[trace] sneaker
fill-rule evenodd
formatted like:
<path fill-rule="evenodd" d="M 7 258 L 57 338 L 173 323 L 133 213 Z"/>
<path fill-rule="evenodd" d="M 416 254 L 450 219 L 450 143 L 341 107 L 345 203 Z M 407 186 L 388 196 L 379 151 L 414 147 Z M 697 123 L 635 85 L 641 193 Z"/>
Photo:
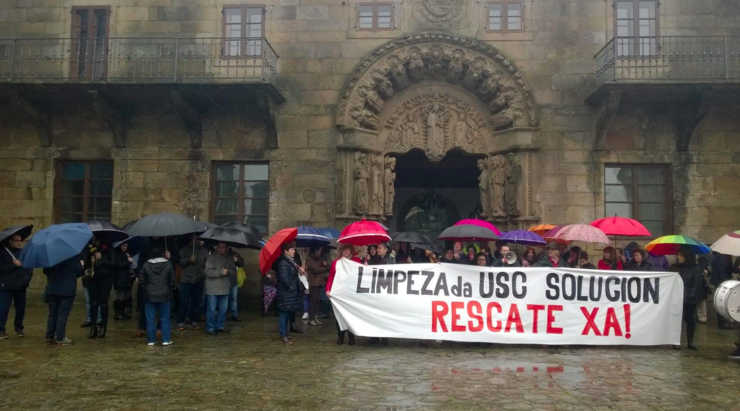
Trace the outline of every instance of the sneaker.
<path fill-rule="evenodd" d="M 199 326 L 198 323 L 194 322 L 193 322 L 191 326 L 191 329 L 194 330 L 199 330 Z"/>
<path fill-rule="evenodd" d="M 154 342 L 153 342 L 149 342 L 147 345 L 151 347 L 156 345 L 155 344 Z"/>
<path fill-rule="evenodd" d="M 73 340 L 67 339 L 66 337 L 61 340 L 57 340 L 56 343 L 58 345 L 71 345 L 75 342 Z"/>
<path fill-rule="evenodd" d="M 321 325 L 323 324 L 319 319 L 317 316 L 314 320 L 317 323 L 315 324 Z"/>
<path fill-rule="evenodd" d="M 173 342 L 171 341 L 165 341 L 167 342 L 163 342 L 162 345 L 165 346 L 169 346 L 173 344 Z"/>
<path fill-rule="evenodd" d="M 177 331 L 184 331 L 185 329 L 185 324 L 183 323 L 179 323 L 177 327 Z"/>
<path fill-rule="evenodd" d="M 317 326 L 319 325 L 315 320 L 311 320 L 309 323 L 309 325 L 313 326 Z"/>
<path fill-rule="evenodd" d="M 739 348 L 735 350 L 735 351 L 728 355 L 728 358 L 732 360 L 740 360 L 740 348 Z"/>
<path fill-rule="evenodd" d="M 216 331 L 207 331 L 207 334 L 212 336 L 216 336 L 217 335 Z"/>
<path fill-rule="evenodd" d="M 307 320 L 309 319 L 309 315 L 308 312 L 305 312 L 302 317 L 302 320 Z"/>
<path fill-rule="evenodd" d="M 17 336 L 20 337 L 24 337 L 25 335 L 23 330 L 18 330 L 20 331 L 16 331 Z"/>
<path fill-rule="evenodd" d="M 230 330 L 223 328 L 221 329 L 216 330 L 217 333 L 228 333 L 226 334 L 230 333 Z"/>
<path fill-rule="evenodd" d="M 0 339 L 7 339 L 9 338 L 5 331 L 0 331 Z"/>

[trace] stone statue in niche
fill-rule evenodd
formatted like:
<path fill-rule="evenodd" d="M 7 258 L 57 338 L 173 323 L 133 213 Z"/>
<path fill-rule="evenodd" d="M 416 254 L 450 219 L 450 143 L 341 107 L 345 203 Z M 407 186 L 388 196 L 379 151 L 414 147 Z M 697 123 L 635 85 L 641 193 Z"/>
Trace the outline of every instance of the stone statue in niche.
<path fill-rule="evenodd" d="M 499 74 L 495 74 L 484 81 L 478 91 L 481 97 L 485 99 L 486 98 L 497 93 L 500 87 L 500 81 L 501 77 Z"/>
<path fill-rule="evenodd" d="M 396 158 L 388 156 L 385 160 L 385 167 L 384 182 L 385 188 L 384 207 L 385 215 L 393 215 L 393 206 L 395 194 L 395 185 L 396 173 L 394 172 L 396 164 Z"/>
<path fill-rule="evenodd" d="M 448 66 L 447 75 L 447 80 L 454 83 L 458 81 L 462 73 L 463 69 L 463 57 L 461 53 L 457 52 L 454 53 L 451 61 Z"/>
<path fill-rule="evenodd" d="M 419 51 L 413 51 L 410 56 L 409 66 L 409 72 L 412 79 L 416 81 L 423 79 L 424 73 L 424 63 L 422 59 Z"/>
<path fill-rule="evenodd" d="M 372 74 L 372 79 L 377 85 L 379 93 L 381 94 L 383 98 L 388 99 L 392 97 L 394 93 L 393 85 L 392 85 L 391 81 L 386 78 L 383 74 L 377 71 Z"/>
<path fill-rule="evenodd" d="M 506 160 L 502 155 L 498 155 L 493 157 L 491 162 L 492 166 L 491 178 L 492 196 L 491 194 L 492 206 L 492 216 L 497 217 L 503 217 L 506 215 L 505 196 L 506 174 L 505 164 L 506 166 Z"/>
<path fill-rule="evenodd" d="M 477 60 L 470 65 L 462 83 L 464 87 L 473 90 L 475 89 L 478 82 L 482 79 L 483 71 L 483 61 Z"/>
<path fill-rule="evenodd" d="M 477 162 L 477 166 L 480 171 L 479 177 L 478 178 L 479 182 L 480 200 L 481 204 L 481 208 L 480 217 L 488 217 L 489 195 L 489 174 L 487 164 L 485 159 L 479 159 Z"/>
<path fill-rule="evenodd" d="M 399 125 L 401 136 L 401 147 L 405 150 L 415 147 L 423 147 L 420 144 L 420 139 L 419 126 L 416 120 L 416 114 L 413 112 L 409 112 L 404 122 L 403 120 Z"/>
<path fill-rule="evenodd" d="M 370 107 L 377 112 L 381 112 L 384 106 L 384 100 L 379 96 L 377 92 L 373 90 L 366 87 L 362 87 L 358 92 L 360 97 L 364 98 L 368 105 Z"/>
<path fill-rule="evenodd" d="M 367 156 L 361 152 L 355 152 L 354 179 L 354 195 L 353 210 L 355 214 L 362 215 L 368 212 L 368 173 L 366 161 L 367 161 Z"/>
<path fill-rule="evenodd" d="M 376 115 L 370 111 L 365 109 L 360 110 L 356 110 L 352 112 L 351 117 L 355 119 L 362 128 L 374 130 L 378 129 L 379 121 Z"/>
<path fill-rule="evenodd" d="M 494 130 L 500 130 L 506 128 L 511 125 L 514 121 L 514 115 L 511 109 L 506 108 L 501 111 L 491 116 L 491 124 Z"/>
<path fill-rule="evenodd" d="M 372 193 L 370 207 L 370 213 L 374 215 L 382 215 L 384 206 L 384 195 L 383 168 L 383 157 L 378 155 L 379 156 L 371 156 L 371 183 Z"/>
<path fill-rule="evenodd" d="M 522 169 L 520 159 L 518 155 L 514 153 L 509 153 L 507 156 L 508 167 L 506 169 L 506 190 L 505 194 L 506 199 L 507 211 L 509 216 L 519 216 L 520 213 L 518 197 L 519 191 L 519 186 L 522 179 Z"/>
<path fill-rule="evenodd" d="M 398 89 L 402 89 L 406 88 L 409 84 L 409 79 L 408 81 L 406 70 L 401 62 L 397 58 L 393 58 L 390 62 L 391 70 L 391 77 L 393 81 Z"/>
<path fill-rule="evenodd" d="M 426 114 L 427 140 L 428 145 L 427 149 L 429 158 L 435 160 L 441 160 L 445 153 L 445 119 L 446 109 L 436 103 L 435 104 L 425 109 Z"/>
<path fill-rule="evenodd" d="M 429 65 L 429 72 L 431 76 L 437 79 L 444 79 L 444 65 L 442 53 L 437 50 L 433 50 L 430 56 Z"/>

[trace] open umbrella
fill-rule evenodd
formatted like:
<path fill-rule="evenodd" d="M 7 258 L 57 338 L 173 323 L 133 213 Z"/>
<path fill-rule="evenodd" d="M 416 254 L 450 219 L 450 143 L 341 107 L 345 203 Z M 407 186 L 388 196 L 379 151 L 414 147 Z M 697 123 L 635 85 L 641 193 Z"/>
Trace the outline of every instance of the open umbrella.
<path fill-rule="evenodd" d="M 25 240 L 31 233 L 33 229 L 34 225 L 19 225 L 6 228 L 2 231 L 0 231 L 0 242 L 15 235 L 19 235 L 21 237 L 21 241 Z"/>
<path fill-rule="evenodd" d="M 500 237 L 501 233 L 494 225 L 487 221 L 478 219 L 464 219 L 454 224 L 455 226 L 464 225 L 472 225 L 482 227 L 488 229 L 492 231 Z"/>
<path fill-rule="evenodd" d="M 542 236 L 550 230 L 558 226 L 550 224 L 540 224 L 528 228 L 527 231 L 533 232 L 541 236 Z"/>
<path fill-rule="evenodd" d="M 455 225 L 446 229 L 439 235 L 438 239 L 446 241 L 464 241 L 485 242 L 499 239 L 498 235 L 488 228 L 476 225 Z"/>
<path fill-rule="evenodd" d="M 585 224 L 573 224 L 564 227 L 554 234 L 553 239 L 567 241 L 576 241 L 590 243 L 610 244 L 610 241 L 604 232 L 592 226 Z"/>
<path fill-rule="evenodd" d="M 210 241 L 218 243 L 222 242 L 226 243 L 229 247 L 236 248 L 248 248 L 257 250 L 261 250 L 262 248 L 259 237 L 255 237 L 244 231 L 233 228 L 217 227 L 206 230 L 199 238 L 206 241 Z"/>
<path fill-rule="evenodd" d="M 53 225 L 37 232 L 22 250 L 18 258 L 23 262 L 23 267 L 28 269 L 39 268 L 48 268 L 73 257 L 80 254 L 92 237 L 93 234 L 85 223 L 68 223 L 64 224 Z"/>
<path fill-rule="evenodd" d="M 391 235 L 392 240 L 396 242 L 421 243 L 427 242 L 430 239 L 422 234 L 412 232 L 398 232 L 400 233 L 395 233 Z"/>
<path fill-rule="evenodd" d="M 259 260 L 260 272 L 264 275 L 272 266 L 274 262 L 278 259 L 282 252 L 281 248 L 284 243 L 294 240 L 298 233 L 297 228 L 287 228 L 279 231 L 268 240 L 260 252 Z"/>
<path fill-rule="evenodd" d="M 317 229 L 309 226 L 299 226 L 297 228 L 298 232 L 295 240 L 298 247 L 302 247 L 325 246 L 330 244 L 331 240 L 322 233 Z"/>
<path fill-rule="evenodd" d="M 208 222 L 196 220 L 192 220 L 198 225 L 202 227 L 201 231 L 204 232 L 210 229 L 218 227 L 220 227 L 216 224 L 215 224 Z"/>
<path fill-rule="evenodd" d="M 128 238 L 129 234 L 120 227 L 107 221 L 97 220 L 93 220 L 85 223 L 93 233 L 93 235 L 101 241 L 105 245 L 109 246 L 117 242 L 122 241 Z"/>
<path fill-rule="evenodd" d="M 253 236 L 258 238 L 262 238 L 262 234 L 260 230 L 256 227 L 252 225 L 247 223 L 243 223 L 236 221 L 230 221 L 232 222 L 227 222 L 221 225 L 221 227 L 228 228 L 232 228 L 247 232 Z"/>
<path fill-rule="evenodd" d="M 643 236 L 651 236 L 651 233 L 639 222 L 633 219 L 615 216 L 596 220 L 590 223 L 590 225 L 599 229 L 607 235 L 610 236 L 638 237 Z"/>
<path fill-rule="evenodd" d="M 124 231 L 128 232 L 129 228 L 135 223 L 139 220 L 138 219 L 136 220 L 132 220 L 126 223 L 121 227 L 123 231 Z"/>
<path fill-rule="evenodd" d="M 526 245 L 543 246 L 548 243 L 539 235 L 534 232 L 526 230 L 512 230 L 504 233 L 500 236 L 499 240 L 504 241 L 509 243 Z"/>
<path fill-rule="evenodd" d="M 340 233 L 337 229 L 329 227 L 325 227 L 321 228 L 317 228 L 322 234 L 331 240 L 339 239 Z"/>
<path fill-rule="evenodd" d="M 202 227 L 190 218 L 180 214 L 163 212 L 161 213 L 153 214 L 143 217 L 131 225 L 128 230 L 128 234 L 146 237 L 159 237 L 176 236 L 195 233 L 202 231 Z"/>
<path fill-rule="evenodd" d="M 382 225 L 377 222 L 367 220 L 363 217 L 362 220 L 352 223 L 343 229 L 337 241 L 340 243 L 351 244 L 357 246 L 366 246 L 391 241 L 391 239 L 386 230 Z"/>
<path fill-rule="evenodd" d="M 722 237 L 714 243 L 711 247 L 712 250 L 717 252 L 721 254 L 734 255 L 740 255 L 740 229 L 729 233 Z"/>
<path fill-rule="evenodd" d="M 676 235 L 667 235 L 654 240 L 644 247 L 649 252 L 656 255 L 674 255 L 678 253 L 682 247 L 689 247 L 696 255 L 710 253 L 711 249 L 702 242 L 688 236 Z"/>
<path fill-rule="evenodd" d="M 129 247 L 127 251 L 128 255 L 134 256 L 139 253 L 143 244 L 143 238 L 139 236 L 130 236 L 130 237 L 122 241 L 117 242 L 113 244 L 113 247 L 116 248 L 124 243 L 128 243 Z"/>

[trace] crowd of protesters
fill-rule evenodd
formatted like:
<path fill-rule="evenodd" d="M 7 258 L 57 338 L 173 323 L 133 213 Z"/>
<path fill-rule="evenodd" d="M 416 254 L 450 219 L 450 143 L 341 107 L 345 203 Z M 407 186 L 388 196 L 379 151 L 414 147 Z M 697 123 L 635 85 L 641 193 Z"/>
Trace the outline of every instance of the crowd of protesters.
<path fill-rule="evenodd" d="M 179 247 L 175 238 L 147 238 L 137 256 L 130 255 L 126 241 L 114 247 L 101 243 L 96 236 L 80 256 L 42 270 L 48 278 L 43 297 L 49 308 L 46 344 L 68 345 L 74 343 L 66 335 L 67 318 L 71 312 L 80 277 L 84 288 L 87 314 L 83 327 L 89 327 L 88 338 L 105 338 L 110 315 L 109 302 L 113 292 L 113 319 L 123 321 L 131 319 L 134 299 L 133 289 L 136 284 L 136 305 L 139 317 L 134 337 L 146 337 L 149 346 L 153 346 L 160 337 L 164 346 L 172 344 L 171 317 L 174 310 L 177 331 L 200 330 L 198 322 L 205 317 L 207 335 L 230 332 L 225 325 L 227 313 L 233 321 L 240 321 L 237 305 L 237 270 L 245 265 L 243 258 L 224 243 L 207 245 L 193 235 L 185 246 Z M 665 257 L 653 256 L 634 242 L 623 249 L 606 247 L 596 265 L 591 263 L 588 253 L 580 248 L 552 242 L 539 253 L 529 246 L 518 256 L 507 243 L 497 242 L 494 251 L 485 246 L 464 245 L 459 242 L 437 254 L 405 243 L 381 244 L 368 247 L 360 260 L 356 246 L 339 245 L 335 260 L 331 259 L 328 247 L 319 246 L 308 249 L 304 264 L 294 242 L 282 245 L 281 255 L 263 279 L 263 316 L 274 306 L 279 319 L 279 340 L 285 344 L 293 344 L 292 334 L 303 332 L 296 323 L 296 313 L 304 312 L 301 320 L 308 326 L 321 326 L 323 319 L 329 318 L 331 290 L 339 259 L 348 258 L 360 264 L 377 265 L 438 262 L 493 267 L 542 267 L 642 271 L 673 271 L 680 275 L 684 284 L 684 318 L 689 349 L 697 349 L 693 339 L 697 322 L 706 323 L 706 300 L 713 293 L 709 286 L 716 287 L 740 271 L 740 259 L 718 254 L 697 256 L 688 248 L 678 252 L 675 264 L 669 266 Z M 0 244 L 7 252 L 0 254 L 0 339 L 9 338 L 5 329 L 11 306 L 15 308 L 14 328 L 17 335 L 23 337 L 26 294 L 33 272 L 24 268 L 18 259 L 21 249 L 21 236 L 13 235 Z M 337 324 L 337 344 L 343 344 L 348 334 L 350 346 L 355 344 L 355 335 L 341 330 Z M 737 328 L 718 315 L 718 327 L 725 329 Z M 370 338 L 371 343 L 388 344 L 388 338 Z"/>

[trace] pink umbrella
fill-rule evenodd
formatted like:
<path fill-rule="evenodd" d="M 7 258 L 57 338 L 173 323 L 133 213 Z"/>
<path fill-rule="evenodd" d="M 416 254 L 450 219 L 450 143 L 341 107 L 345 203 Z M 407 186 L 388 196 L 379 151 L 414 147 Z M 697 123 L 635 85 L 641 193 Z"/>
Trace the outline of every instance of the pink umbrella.
<path fill-rule="evenodd" d="M 567 227 L 563 225 L 558 225 L 560 226 L 556 226 L 548 231 L 544 234 L 542 236 L 545 240 L 550 241 L 555 241 L 555 242 L 568 244 L 570 241 L 561 240 L 555 238 L 555 235 L 565 227 Z"/>
<path fill-rule="evenodd" d="M 492 231 L 497 235 L 501 235 L 501 233 L 494 225 L 487 221 L 478 219 L 464 219 L 454 224 L 455 226 L 464 225 L 473 225 L 481 227 L 486 228 Z"/>
<path fill-rule="evenodd" d="M 573 224 L 564 227 L 555 233 L 552 238 L 555 240 L 572 241 L 577 241 L 591 243 L 597 243 L 610 244 L 610 240 L 604 232 L 597 228 L 586 224 Z"/>

